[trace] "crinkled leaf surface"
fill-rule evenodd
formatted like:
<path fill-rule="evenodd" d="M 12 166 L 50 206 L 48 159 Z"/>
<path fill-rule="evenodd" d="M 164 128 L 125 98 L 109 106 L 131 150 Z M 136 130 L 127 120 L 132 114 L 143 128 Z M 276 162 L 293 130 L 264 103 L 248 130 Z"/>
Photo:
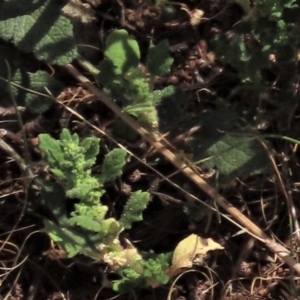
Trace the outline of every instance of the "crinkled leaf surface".
<path fill-rule="evenodd" d="M 147 206 L 148 205 L 149 197 L 150 196 L 148 192 L 136 191 L 136 192 L 132 194 L 127 203 L 122 214 L 120 221 L 124 226 L 126 229 L 130 229 L 132 225 L 133 222 L 142 220 L 142 213 Z"/>
<path fill-rule="evenodd" d="M 22 62 L 22 59 L 15 47 L 1 45 L 0 48 L 0 76 L 5 79 L 11 81 L 11 92 L 17 104 L 24 106 L 33 113 L 42 113 L 46 111 L 54 104 L 55 100 L 48 95 L 45 88 L 49 90 L 55 98 L 63 88 L 63 84 L 52 77 L 46 72 L 42 71 L 38 71 L 35 73 L 27 73 Z M 9 88 L 9 83 L 2 80 L 0 82 L 0 89 L 4 98 L 10 99 Z"/>
<path fill-rule="evenodd" d="M 39 147 L 44 153 L 47 157 L 47 161 L 55 167 L 58 166 L 57 161 L 60 165 L 64 160 L 64 154 L 62 151 L 60 141 L 53 138 L 48 134 L 40 134 L 39 137 Z"/>
<path fill-rule="evenodd" d="M 112 61 L 116 69 L 116 74 L 126 74 L 129 70 L 137 67 L 139 62 L 140 57 L 140 53 L 138 43 L 133 38 L 129 37 L 127 30 L 115 30 L 107 37 L 106 44 L 105 56 Z"/>
<path fill-rule="evenodd" d="M 64 6 L 64 2 L 56 0 L 41 0 L 29 1 L 7 0 L 1 5 L 0 16 L 0 38 L 5 41 L 13 43 L 20 50 L 27 53 L 33 52 L 37 59 L 53 64 L 63 65 L 69 63 L 78 56 L 73 35 L 72 26 L 71 21 L 60 15 L 60 9 Z"/>
<path fill-rule="evenodd" d="M 44 222 L 45 227 L 43 231 L 47 232 L 50 236 L 52 240 L 56 242 L 68 253 L 68 257 L 72 257 L 79 253 L 84 254 L 94 259 L 98 260 L 102 259 L 100 253 L 97 249 L 97 245 L 99 245 L 102 241 L 100 235 L 91 234 L 87 234 L 87 232 L 82 230 L 78 228 L 71 227 L 65 224 L 58 225 L 50 221 L 45 219 Z"/>
<path fill-rule="evenodd" d="M 65 194 L 64 188 L 58 184 L 43 179 L 40 177 L 37 179 L 42 188 L 41 193 L 42 203 L 48 207 L 49 207 L 54 216 L 59 223 L 57 224 L 44 218 L 44 227 L 43 231 L 47 232 L 54 241 L 59 243 L 63 249 L 67 252 L 69 258 L 79 253 L 82 253 L 88 255 L 93 258 L 100 259 L 100 254 L 95 247 L 102 242 L 99 234 L 97 235 L 91 234 L 79 228 L 71 227 L 67 218 Z"/>
<path fill-rule="evenodd" d="M 99 153 L 99 148 L 100 150 L 99 143 L 99 139 L 94 137 L 87 137 L 82 141 L 81 145 L 85 150 L 85 159 L 87 162 L 91 161 L 90 165 L 94 164 L 97 156 Z"/>
<path fill-rule="evenodd" d="M 104 183 L 104 182 L 113 180 L 122 175 L 122 168 L 124 167 L 125 163 L 126 151 L 122 149 L 114 149 L 108 153 L 105 157 L 102 167 L 101 172 L 101 177 L 100 182 Z"/>
<path fill-rule="evenodd" d="M 160 76 L 169 72 L 172 64 L 174 60 L 169 54 L 169 45 L 167 40 L 163 40 L 158 44 L 154 46 L 150 46 L 147 58 L 147 64 L 148 70 L 152 76 Z"/>
<path fill-rule="evenodd" d="M 201 160 L 200 167 L 208 169 L 216 169 L 219 173 L 219 182 L 225 185 L 230 183 L 237 177 L 246 178 L 252 175 L 261 174 L 271 174 L 272 168 L 267 152 L 259 140 L 253 137 L 259 133 L 249 129 L 243 121 L 233 112 L 226 110 L 219 110 L 217 111 L 204 113 L 184 121 L 179 125 L 177 130 L 173 132 L 173 138 L 193 128 L 193 134 L 186 139 L 184 143 L 184 151 L 193 156 L 193 162 L 197 163 Z"/>
<path fill-rule="evenodd" d="M 32 90 L 32 92 L 28 91 L 21 90 L 18 88 L 13 86 L 12 89 L 14 97 L 18 98 L 20 94 L 24 94 L 25 100 L 25 104 L 26 108 L 30 110 L 30 112 L 38 114 L 46 111 L 54 104 L 55 100 L 51 97 L 47 97 L 46 87 L 50 91 L 53 97 L 57 96 L 63 88 L 63 84 L 52 77 L 46 72 L 42 71 L 37 71 L 36 73 L 32 74 L 21 72 L 19 69 L 14 75 L 12 79 L 13 82 L 25 88 Z M 44 94 L 46 96 L 38 95 L 34 92 Z"/>

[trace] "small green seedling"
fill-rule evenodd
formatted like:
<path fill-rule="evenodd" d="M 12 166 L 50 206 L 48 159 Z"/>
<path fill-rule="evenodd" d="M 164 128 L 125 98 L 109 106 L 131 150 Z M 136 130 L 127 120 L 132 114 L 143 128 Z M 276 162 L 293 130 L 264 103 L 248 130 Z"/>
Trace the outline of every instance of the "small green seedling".
<path fill-rule="evenodd" d="M 145 70 L 139 67 L 140 59 L 140 51 L 137 41 L 129 36 L 126 30 L 115 30 L 107 37 L 106 41 L 105 58 L 100 64 L 100 73 L 98 76 L 98 80 L 104 87 L 105 92 L 115 99 L 125 112 L 137 118 L 143 125 L 149 129 L 156 130 L 158 126 L 158 119 L 156 107 L 160 102 L 162 98 L 153 95 L 153 81 L 155 76 L 161 76 L 169 72 L 174 59 L 169 54 L 169 49 L 168 42 L 165 40 L 154 46 L 150 46 L 147 57 Z"/>
<path fill-rule="evenodd" d="M 107 218 L 108 207 L 100 203 L 101 196 L 105 193 L 104 183 L 115 179 L 121 175 L 125 163 L 126 151 L 121 149 L 114 149 L 107 154 L 103 162 L 100 175 L 92 175 L 92 167 L 95 163 L 99 150 L 99 139 L 95 137 L 88 137 L 81 141 L 76 133 L 72 134 L 67 129 L 63 129 L 59 140 L 55 140 L 48 134 L 39 134 L 40 148 L 44 154 L 44 161 L 49 164 L 51 172 L 57 179 L 56 183 L 40 179 L 42 190 L 42 196 L 46 205 L 48 205 L 56 219 L 57 223 L 48 220 L 44 221 L 46 231 L 54 241 L 58 243 L 67 253 L 69 257 L 81 253 L 106 263 L 114 271 L 121 275 L 122 279 L 114 284 L 114 289 L 120 292 L 140 285 L 151 286 L 166 283 L 168 279 L 164 272 L 168 265 L 166 259 L 162 259 L 163 256 L 153 257 L 149 260 L 144 258 L 128 240 L 126 249 L 120 244 L 119 235 L 124 229 L 130 229 L 133 222 L 142 220 L 142 213 L 149 201 L 149 196 L 147 192 L 138 191 L 132 194 L 127 203 L 119 220 L 111 217 Z M 70 214 L 66 210 L 66 197 L 78 200 Z"/>

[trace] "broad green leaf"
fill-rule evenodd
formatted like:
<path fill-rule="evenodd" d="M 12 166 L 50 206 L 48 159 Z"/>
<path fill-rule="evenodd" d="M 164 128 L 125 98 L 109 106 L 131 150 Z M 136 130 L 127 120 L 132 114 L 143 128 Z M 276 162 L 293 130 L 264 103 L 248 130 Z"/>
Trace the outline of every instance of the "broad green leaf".
<path fill-rule="evenodd" d="M 225 185 L 231 183 L 236 177 L 247 178 L 252 175 L 261 174 L 269 174 L 273 172 L 272 166 L 267 152 L 259 140 L 254 137 L 260 134 L 255 131 L 247 129 L 246 124 L 233 112 L 226 110 L 219 110 L 217 111 L 204 113 L 178 124 L 178 128 L 172 135 L 176 136 L 181 133 L 185 132 L 190 128 L 198 129 L 189 138 L 185 143 L 184 148 L 189 151 L 187 154 L 193 157 L 193 162 L 198 163 L 202 169 L 215 169 L 219 174 L 218 181 Z M 264 143 L 268 143 L 267 142 L 261 138 Z"/>
<path fill-rule="evenodd" d="M 174 60 L 169 54 L 169 45 L 167 40 L 163 40 L 158 44 L 154 46 L 150 46 L 149 51 L 147 57 L 147 66 L 149 73 L 150 71 L 151 76 L 160 76 L 170 72 L 170 68 Z"/>
<path fill-rule="evenodd" d="M 124 208 L 124 210 L 120 219 L 120 221 L 126 229 L 130 229 L 132 225 L 133 222 L 142 220 L 142 213 L 145 209 L 147 207 L 150 196 L 148 192 L 136 191 L 136 192 L 132 194 Z"/>
<path fill-rule="evenodd" d="M 42 71 L 38 71 L 35 73 L 30 73 L 26 72 L 22 55 L 18 53 L 17 49 L 11 46 L 0 46 L 0 75 L 4 80 L 0 80 L 0 88 L 2 92 L 2 96 L 7 99 L 10 99 L 9 88 L 9 82 L 11 82 L 10 89 L 13 97 L 18 105 L 25 106 L 31 113 L 42 113 L 51 108 L 55 101 L 47 92 L 46 88 L 50 91 L 54 98 L 60 93 L 63 88 L 63 84 L 52 77 L 46 72 Z"/>
<path fill-rule="evenodd" d="M 33 113 L 38 114 L 45 112 L 55 103 L 55 100 L 52 98 L 36 94 L 36 92 L 48 95 L 45 88 L 47 88 L 51 93 L 53 97 L 57 96 L 63 88 L 63 84 L 52 77 L 46 72 L 42 71 L 39 71 L 33 74 L 17 72 L 13 78 L 13 82 L 16 83 L 22 87 L 31 90 L 29 91 L 20 91 L 20 89 L 13 86 L 12 88 L 14 96 L 17 97 L 24 92 L 26 107 L 29 111 Z"/>
<path fill-rule="evenodd" d="M 60 15 L 60 11 L 65 3 L 58 1 L 45 0 L 35 1 L 29 1 L 7 0 L 1 5 L 0 16 L 0 38 L 5 41 L 12 43 L 20 50 L 27 53 L 33 52 L 37 59 L 53 64 L 63 65 L 69 63 L 77 56 L 77 52 L 75 42 L 73 38 L 73 29 L 70 21 L 66 18 Z"/>
<path fill-rule="evenodd" d="M 140 53 L 138 43 L 133 38 L 129 37 L 128 32 L 122 29 L 123 30 L 115 30 L 107 37 L 106 42 L 105 56 L 112 61 L 116 69 L 116 74 L 126 74 L 129 70 L 137 67 L 139 62 L 140 57 Z"/>

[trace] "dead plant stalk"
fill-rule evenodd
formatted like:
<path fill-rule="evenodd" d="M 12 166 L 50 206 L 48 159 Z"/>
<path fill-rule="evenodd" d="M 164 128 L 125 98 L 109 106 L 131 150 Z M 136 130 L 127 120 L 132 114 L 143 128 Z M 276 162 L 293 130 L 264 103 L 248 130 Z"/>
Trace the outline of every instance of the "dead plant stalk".
<path fill-rule="evenodd" d="M 219 205 L 223 208 L 235 219 L 250 232 L 260 241 L 264 244 L 284 262 L 297 272 L 300 276 L 300 264 L 295 259 L 291 257 L 290 252 L 285 248 L 273 240 L 256 225 L 231 204 L 212 187 L 189 167 L 179 158 L 179 156 L 169 150 L 151 133 L 144 128 L 136 121 L 128 115 L 121 112 L 120 108 L 104 93 L 70 64 L 64 66 L 72 75 L 75 78 L 81 83 L 102 102 L 107 106 L 119 117 L 138 133 L 140 134 L 142 138 L 150 144 L 175 166 L 180 170 L 202 190 L 215 201 Z"/>

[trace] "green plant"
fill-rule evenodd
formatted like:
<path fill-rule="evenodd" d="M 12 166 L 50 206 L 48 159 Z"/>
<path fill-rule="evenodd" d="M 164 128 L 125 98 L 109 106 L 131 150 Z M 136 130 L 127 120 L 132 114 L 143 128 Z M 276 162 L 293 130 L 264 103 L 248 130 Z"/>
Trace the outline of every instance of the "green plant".
<path fill-rule="evenodd" d="M 0 8 L 0 78 L 0 89 L 2 93 L 3 99 L 9 99 L 8 92 L 8 85 L 11 85 L 12 96 L 16 99 L 17 105 L 24 106 L 34 114 L 42 113 L 48 110 L 54 103 L 53 97 L 56 97 L 63 88 L 63 84 L 48 74 L 47 72 L 35 69 L 38 61 L 50 64 L 60 65 L 64 65 L 71 62 L 78 56 L 75 40 L 73 36 L 73 27 L 69 19 L 60 15 L 60 11 L 65 4 L 63 2 L 46 0 L 36 1 L 26 1 L 7 0 L 1 1 Z M 51 92 L 52 96 L 46 93 L 45 87 Z M 6 61 L 10 67 L 8 71 Z M 30 54 L 33 56 L 23 56 Z"/>
<path fill-rule="evenodd" d="M 142 124 L 150 129 L 157 129 L 158 125 L 158 120 L 156 107 L 162 99 L 163 94 L 159 97 L 153 95 L 153 80 L 155 76 L 160 76 L 170 71 L 170 67 L 174 59 L 170 57 L 168 51 L 168 42 L 165 40 L 154 46 L 150 46 L 147 57 L 146 64 L 146 70 L 139 69 L 140 57 L 140 51 L 137 41 L 129 36 L 126 30 L 115 30 L 107 37 L 106 41 L 105 58 L 100 64 L 100 73 L 97 78 L 100 83 L 104 86 L 105 91 L 123 107 L 123 111 L 135 116 Z"/>
<path fill-rule="evenodd" d="M 292 0 L 258 0 L 252 9 L 248 8 L 246 12 L 247 14 L 241 21 L 234 25 L 232 34 L 223 34 L 216 35 L 213 44 L 218 56 L 218 58 L 234 67 L 238 70 L 242 80 L 255 85 L 262 84 L 262 80 L 260 73 L 262 69 L 270 66 L 270 56 L 273 55 L 272 63 L 298 62 L 297 49 L 300 49 L 299 28 L 299 15 L 300 11 L 299 2 Z M 237 2 L 242 4 L 247 1 L 239 0 Z"/>
<path fill-rule="evenodd" d="M 166 260 L 162 261 L 161 256 L 153 260 L 144 260 L 135 247 L 128 242 L 124 249 L 119 240 L 119 235 L 125 228 L 130 229 L 133 222 L 142 220 L 142 212 L 148 204 L 149 196 L 147 192 L 137 191 L 131 195 L 119 220 L 111 217 L 107 218 L 108 207 L 101 204 L 100 199 L 105 192 L 104 183 L 113 180 L 122 174 L 122 168 L 125 164 L 126 151 L 121 149 L 114 149 L 106 155 L 102 165 L 101 175 L 92 175 L 92 169 L 99 151 L 99 138 L 89 137 L 81 141 L 76 133 L 72 134 L 64 128 L 58 141 L 46 134 L 39 134 L 40 148 L 44 154 L 44 159 L 49 165 L 52 173 L 58 179 L 58 183 L 54 183 L 40 179 L 42 190 L 42 196 L 45 202 L 51 209 L 59 224 L 45 219 L 45 230 L 50 236 L 55 241 L 66 251 L 69 257 L 82 253 L 96 259 L 101 260 L 109 265 L 111 269 L 123 276 L 121 281 L 129 283 L 125 286 L 129 288 L 142 281 L 146 285 L 154 285 L 154 282 L 165 283 L 167 278 L 163 274 L 163 270 L 167 267 Z M 65 197 L 79 200 L 69 215 L 65 208 Z M 119 290 L 117 282 L 114 287 Z"/>
<path fill-rule="evenodd" d="M 169 266 L 169 262 L 171 259 L 171 254 L 169 253 L 167 254 L 160 254 L 153 258 L 149 257 L 146 259 L 140 260 L 139 265 L 131 267 L 124 267 L 120 269 L 120 274 L 124 277 L 120 280 L 117 280 L 113 285 L 114 290 L 121 292 L 125 292 L 135 287 L 144 286 L 150 286 L 155 288 L 161 284 L 167 284 L 170 278 L 166 275 L 166 271 Z M 143 278 L 139 274 L 139 268 L 143 268 Z M 149 256 L 149 252 L 144 255 Z"/>
<path fill-rule="evenodd" d="M 254 1 L 253 7 L 249 6 L 247 0 L 235 0 L 245 9 L 245 16 L 228 31 L 215 34 L 210 43 L 219 61 L 235 69 L 242 82 L 232 89 L 223 103 L 228 107 L 219 107 L 216 111 L 204 113 L 198 118 L 202 120 L 201 129 L 197 131 L 188 140 L 193 157 L 193 161 L 200 161 L 200 166 L 205 169 L 217 169 L 219 176 L 219 182 L 227 183 L 233 181 L 236 177 L 243 178 L 257 174 L 270 174 L 272 169 L 266 148 L 268 144 L 258 130 L 266 130 L 273 120 L 290 119 L 299 96 L 298 83 L 298 68 L 300 44 L 299 32 L 300 24 L 298 16 L 300 12 L 299 1 L 289 0 L 264 0 Z M 192 118 L 186 122 L 186 128 L 194 126 L 200 121 L 196 120 L 191 126 Z M 240 101 L 235 108 L 231 102 Z"/>

